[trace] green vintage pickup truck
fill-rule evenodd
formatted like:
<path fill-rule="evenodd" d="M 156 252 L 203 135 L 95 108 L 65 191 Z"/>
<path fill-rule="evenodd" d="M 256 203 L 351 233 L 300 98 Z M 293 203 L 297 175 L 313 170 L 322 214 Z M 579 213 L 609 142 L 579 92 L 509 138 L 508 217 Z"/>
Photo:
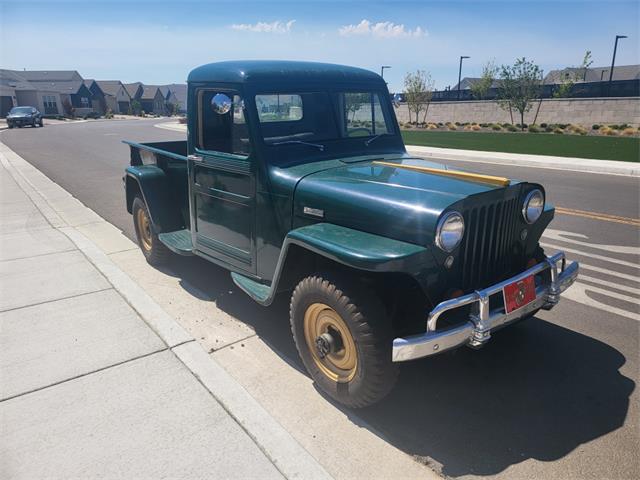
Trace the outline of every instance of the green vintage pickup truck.
<path fill-rule="evenodd" d="M 567 264 L 563 252 L 546 257 L 538 242 L 554 214 L 541 185 L 454 170 L 446 166 L 410 156 L 405 149 L 385 82 L 379 75 L 366 70 L 330 64 L 276 61 L 241 61 L 208 64 L 194 69 L 188 77 L 188 132 L 186 142 L 131 143 L 131 166 L 125 170 L 126 208 L 131 213 L 142 252 L 152 266 L 166 261 L 170 255 L 198 255 L 229 270 L 236 285 L 261 305 L 269 305 L 278 293 L 290 293 L 290 324 L 301 360 L 319 387 L 337 401 L 352 407 L 364 407 L 381 399 L 393 388 L 400 362 L 437 354 L 461 346 L 479 347 L 489 341 L 492 332 L 508 324 L 534 315 L 540 308 L 551 309 L 578 275 L 578 263 Z"/>

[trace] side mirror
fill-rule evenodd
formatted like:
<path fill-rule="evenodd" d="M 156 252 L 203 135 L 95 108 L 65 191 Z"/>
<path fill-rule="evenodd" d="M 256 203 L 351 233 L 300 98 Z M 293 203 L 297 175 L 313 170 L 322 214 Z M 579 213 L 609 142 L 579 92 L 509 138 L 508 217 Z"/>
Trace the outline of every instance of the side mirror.
<path fill-rule="evenodd" d="M 217 93 L 211 100 L 211 106 L 213 111 L 218 114 L 222 115 L 227 113 L 231 110 L 232 104 L 232 100 L 226 95 L 222 93 Z"/>

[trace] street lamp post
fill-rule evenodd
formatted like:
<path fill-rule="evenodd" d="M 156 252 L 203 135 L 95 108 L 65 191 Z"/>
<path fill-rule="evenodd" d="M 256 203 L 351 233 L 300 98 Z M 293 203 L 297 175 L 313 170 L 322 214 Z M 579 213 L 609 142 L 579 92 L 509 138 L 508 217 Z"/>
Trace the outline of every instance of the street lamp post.
<path fill-rule="evenodd" d="M 459 68 L 459 72 L 458 85 L 457 99 L 460 100 L 460 89 L 461 75 L 461 71 L 463 59 L 467 59 L 471 57 L 468 56 L 460 56 Z"/>
<path fill-rule="evenodd" d="M 623 35 L 616 35 L 615 39 L 613 55 L 612 59 L 612 63 L 609 77 L 608 88 L 609 96 L 611 93 L 611 89 L 615 60 L 617 49 L 618 40 L 621 39 L 627 38 L 627 36 Z"/>
<path fill-rule="evenodd" d="M 382 66 L 381 67 L 381 77 L 384 78 L 384 70 L 386 69 L 390 69 L 391 67 L 392 66 L 384 65 Z"/>

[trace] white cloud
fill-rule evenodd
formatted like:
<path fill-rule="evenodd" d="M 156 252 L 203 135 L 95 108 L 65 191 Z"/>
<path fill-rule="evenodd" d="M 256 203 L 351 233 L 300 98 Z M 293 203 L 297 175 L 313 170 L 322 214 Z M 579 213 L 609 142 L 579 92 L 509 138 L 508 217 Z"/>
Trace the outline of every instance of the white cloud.
<path fill-rule="evenodd" d="M 427 35 L 427 31 L 418 26 L 414 30 L 405 28 L 404 24 L 397 24 L 388 21 L 375 23 L 370 22 L 369 20 L 364 19 L 356 25 L 352 24 L 343 26 L 339 28 L 339 35 L 346 36 L 369 35 L 381 38 L 395 38 L 422 37 Z"/>
<path fill-rule="evenodd" d="M 286 22 L 281 21 L 267 22 L 258 22 L 254 24 L 232 24 L 231 28 L 235 30 L 247 31 L 263 33 L 274 33 L 281 34 L 290 32 L 295 21 L 296 20 L 290 20 Z"/>

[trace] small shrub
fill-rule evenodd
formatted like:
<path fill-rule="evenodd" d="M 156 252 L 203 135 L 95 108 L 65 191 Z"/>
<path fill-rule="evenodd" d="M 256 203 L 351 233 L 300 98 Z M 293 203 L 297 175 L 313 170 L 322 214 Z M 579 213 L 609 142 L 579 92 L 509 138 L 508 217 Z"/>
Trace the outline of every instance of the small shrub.
<path fill-rule="evenodd" d="M 511 132 L 517 132 L 519 130 L 516 126 L 512 125 L 509 125 L 507 128 L 508 131 Z"/>
<path fill-rule="evenodd" d="M 517 126 L 515 127 L 519 128 L 524 129 L 522 128 L 526 128 L 529 126 L 526 123 L 522 124 L 519 123 L 515 125 Z"/>
<path fill-rule="evenodd" d="M 448 123 L 447 126 L 448 129 L 451 130 L 457 130 L 457 126 L 456 125 L 452 123 Z"/>
<path fill-rule="evenodd" d="M 445 125 L 441 122 L 439 122 L 437 123 L 438 127 L 442 127 Z"/>
<path fill-rule="evenodd" d="M 507 127 L 511 126 L 511 124 L 506 122 L 501 124 L 503 128 L 509 128 Z"/>
<path fill-rule="evenodd" d="M 430 130 L 438 129 L 438 127 L 437 125 L 433 123 L 430 123 L 427 125 L 427 129 Z"/>
<path fill-rule="evenodd" d="M 489 127 L 489 124 L 485 123 L 481 123 L 478 125 L 482 128 L 486 128 Z"/>
<path fill-rule="evenodd" d="M 548 124 L 546 123 L 542 123 L 541 122 L 540 127 L 544 129 L 547 128 Z"/>
<path fill-rule="evenodd" d="M 628 136 L 633 135 L 637 132 L 636 131 L 634 128 L 630 127 L 626 128 L 622 131 L 622 134 Z"/>
<path fill-rule="evenodd" d="M 618 131 L 617 130 L 610 127 L 603 127 L 600 131 L 601 134 L 609 136 L 616 136 L 618 135 Z"/>
<path fill-rule="evenodd" d="M 568 124 L 557 124 L 557 127 L 564 130 L 565 129 L 570 125 Z"/>
<path fill-rule="evenodd" d="M 599 124 L 595 124 L 593 125 L 592 126 L 592 130 L 598 130 L 600 129 L 600 125 Z"/>
<path fill-rule="evenodd" d="M 492 130 L 497 131 L 501 131 L 502 129 L 502 127 L 498 124 L 494 124 L 491 126 Z"/>
<path fill-rule="evenodd" d="M 457 126 L 461 126 L 462 124 L 460 122 L 456 121 L 455 124 Z"/>
<path fill-rule="evenodd" d="M 540 130 L 536 125 L 532 125 L 528 127 L 528 131 L 531 133 L 539 133 L 540 131 Z"/>
<path fill-rule="evenodd" d="M 564 130 L 562 128 L 556 127 L 557 128 L 553 129 L 553 133 L 556 134 L 564 134 Z"/>
<path fill-rule="evenodd" d="M 580 126 L 576 126 L 573 129 L 574 134 L 585 135 L 587 134 L 587 130 L 584 128 Z"/>
<path fill-rule="evenodd" d="M 104 115 L 105 119 L 113 119 L 114 117 L 113 111 L 111 109 L 107 109 L 107 110 Z"/>
<path fill-rule="evenodd" d="M 546 128 L 545 126 L 545 131 L 548 132 L 552 132 L 554 129 L 554 127 L 550 125 L 549 124 Z"/>
<path fill-rule="evenodd" d="M 473 131 L 477 131 L 481 130 L 481 126 L 477 124 L 473 124 L 472 126 L 471 124 L 471 128 Z"/>

